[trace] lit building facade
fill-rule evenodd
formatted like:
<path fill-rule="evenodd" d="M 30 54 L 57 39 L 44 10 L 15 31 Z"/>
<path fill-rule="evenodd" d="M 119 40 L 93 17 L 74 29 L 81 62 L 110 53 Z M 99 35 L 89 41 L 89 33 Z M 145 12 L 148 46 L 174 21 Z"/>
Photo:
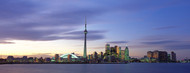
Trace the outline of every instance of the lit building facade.
<path fill-rule="evenodd" d="M 121 60 L 124 60 L 125 58 L 125 50 L 121 50 Z"/>
<path fill-rule="evenodd" d="M 151 52 L 153 51 L 148 51 L 147 53 L 147 57 L 150 59 L 154 58 L 154 60 L 155 58 L 157 62 L 168 62 L 168 55 L 166 51 L 162 51 L 154 50 L 156 51 Z"/>
<path fill-rule="evenodd" d="M 125 61 L 130 61 L 129 52 L 129 50 L 127 46 L 126 45 L 125 52 Z"/>
<path fill-rule="evenodd" d="M 115 46 L 116 51 L 117 55 L 119 55 L 120 49 L 120 47 L 119 46 Z"/>

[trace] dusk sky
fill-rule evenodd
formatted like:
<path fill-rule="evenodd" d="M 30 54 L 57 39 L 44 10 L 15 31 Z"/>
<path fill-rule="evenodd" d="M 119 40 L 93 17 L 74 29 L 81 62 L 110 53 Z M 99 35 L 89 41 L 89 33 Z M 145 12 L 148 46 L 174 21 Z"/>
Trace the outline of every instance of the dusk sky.
<path fill-rule="evenodd" d="M 82 55 L 84 46 L 84 33 L 85 15 L 87 19 L 87 29 L 89 33 L 87 35 L 87 53 L 90 54 L 95 51 L 100 52 L 105 52 L 105 44 L 109 43 L 113 46 L 117 45 L 122 47 L 123 50 L 127 44 L 128 48 L 129 46 L 130 56 L 139 58 L 144 56 L 149 51 L 159 50 L 169 52 L 174 51 L 177 55 L 178 59 L 190 58 L 190 0 L 0 0 L 0 51 L 1 57 L 6 57 L 7 55 L 22 56 L 24 55 L 40 57 L 39 56 L 47 57 L 51 57 L 55 54 L 63 54 L 75 52 L 78 55 Z"/>

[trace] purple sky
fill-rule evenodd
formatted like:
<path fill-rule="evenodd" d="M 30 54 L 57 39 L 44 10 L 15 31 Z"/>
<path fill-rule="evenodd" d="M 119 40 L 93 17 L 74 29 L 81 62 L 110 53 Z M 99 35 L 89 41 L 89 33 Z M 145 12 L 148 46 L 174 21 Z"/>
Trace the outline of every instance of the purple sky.
<path fill-rule="evenodd" d="M 64 48 L 65 52 L 63 53 L 69 53 L 77 51 L 78 54 L 82 54 L 83 44 L 83 40 L 84 36 L 83 32 L 84 28 L 84 17 L 87 16 L 88 32 L 88 44 L 89 52 L 98 51 L 104 51 L 104 44 L 109 43 L 113 46 L 118 45 L 124 47 L 128 44 L 130 51 L 130 55 L 134 57 L 141 57 L 145 55 L 147 51 L 160 50 L 169 52 L 173 51 L 177 53 L 177 58 L 180 59 L 186 58 L 190 58 L 190 28 L 189 30 L 190 24 L 190 0 L 160 0 L 156 1 L 150 0 L 1 0 L 0 3 L 0 49 L 5 52 L 8 48 L 9 54 L 1 53 L 3 55 L 10 55 L 10 53 L 14 53 L 16 48 L 11 50 L 11 47 L 21 47 L 15 44 L 20 44 L 16 41 L 32 41 L 33 43 L 37 42 L 66 41 L 70 41 L 63 43 L 58 42 L 52 43 L 48 43 L 49 45 L 62 44 L 64 46 L 58 45 L 57 49 L 58 48 Z M 50 51 L 44 52 L 37 51 L 35 54 L 39 55 L 39 53 L 43 55 L 51 53 Z M 28 48 L 22 47 L 18 50 L 29 50 Z M 75 45 L 70 49 L 65 49 L 70 47 L 66 45 Z M 37 46 L 39 45 L 31 44 L 28 46 Z M 44 50 L 40 47 L 44 47 L 41 46 L 37 49 Z M 29 53 L 34 55 L 34 52 L 27 52 Z"/>

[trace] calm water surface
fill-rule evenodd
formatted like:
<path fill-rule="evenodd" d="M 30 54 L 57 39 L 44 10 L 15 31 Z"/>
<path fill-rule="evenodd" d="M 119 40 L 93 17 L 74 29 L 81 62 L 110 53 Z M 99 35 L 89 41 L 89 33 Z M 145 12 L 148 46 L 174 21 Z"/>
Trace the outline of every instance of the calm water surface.
<path fill-rule="evenodd" d="M 130 64 L 12 64 L 0 65 L 0 73 L 190 73 L 190 64 L 184 63 L 185 64 L 179 63 L 132 63 Z"/>

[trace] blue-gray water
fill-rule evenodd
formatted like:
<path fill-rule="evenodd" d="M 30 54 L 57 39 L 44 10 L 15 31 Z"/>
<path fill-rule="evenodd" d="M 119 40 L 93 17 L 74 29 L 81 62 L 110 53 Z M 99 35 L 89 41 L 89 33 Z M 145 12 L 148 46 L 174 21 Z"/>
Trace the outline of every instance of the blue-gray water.
<path fill-rule="evenodd" d="M 129 64 L 11 64 L 0 65 L 0 73 L 190 73 L 190 64 L 186 63 L 187 64 L 183 63 L 133 63 Z"/>

